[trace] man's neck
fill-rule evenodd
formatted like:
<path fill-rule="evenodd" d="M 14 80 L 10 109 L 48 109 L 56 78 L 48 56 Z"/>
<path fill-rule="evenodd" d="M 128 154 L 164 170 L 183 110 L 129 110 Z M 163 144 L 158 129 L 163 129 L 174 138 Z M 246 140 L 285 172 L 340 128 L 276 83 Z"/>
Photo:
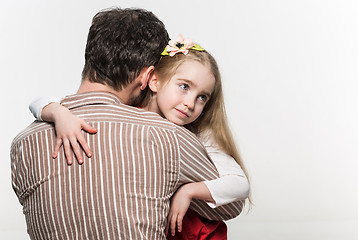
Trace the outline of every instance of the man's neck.
<path fill-rule="evenodd" d="M 102 83 L 90 82 L 90 81 L 85 79 L 85 80 L 82 81 L 80 86 L 77 92 L 77 94 L 89 92 L 107 92 L 111 93 L 115 95 L 120 99 L 122 103 L 127 104 L 127 100 L 125 94 L 122 93 L 122 91 L 117 91 L 107 85 L 101 84 Z"/>

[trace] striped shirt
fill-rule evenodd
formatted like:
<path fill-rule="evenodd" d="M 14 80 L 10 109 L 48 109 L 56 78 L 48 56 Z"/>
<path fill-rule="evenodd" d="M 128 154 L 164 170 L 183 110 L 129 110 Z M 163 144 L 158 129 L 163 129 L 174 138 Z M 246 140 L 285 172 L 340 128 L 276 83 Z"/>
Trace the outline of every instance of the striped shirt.
<path fill-rule="evenodd" d="M 57 159 L 52 159 L 52 153 L 56 138 L 53 124 L 35 121 L 14 139 L 11 148 L 11 167 L 13 188 L 23 208 L 26 220 L 28 234 L 33 239 L 165 239 L 164 231 L 170 204 L 170 198 L 178 187 L 185 183 L 216 179 L 218 175 L 203 146 L 191 132 L 162 118 L 157 114 L 128 106 L 121 103 L 119 98 L 112 94 L 103 92 L 92 92 L 68 96 L 61 102 L 74 113 L 98 129 L 98 133 L 94 135 L 83 133 L 94 155 L 90 159 L 83 155 L 84 163 L 68 166 L 63 151 L 60 151 Z M 226 220 L 239 216 L 243 205 L 240 201 L 213 209 L 205 201 L 194 200 L 190 206 L 201 215 L 211 220 Z"/>

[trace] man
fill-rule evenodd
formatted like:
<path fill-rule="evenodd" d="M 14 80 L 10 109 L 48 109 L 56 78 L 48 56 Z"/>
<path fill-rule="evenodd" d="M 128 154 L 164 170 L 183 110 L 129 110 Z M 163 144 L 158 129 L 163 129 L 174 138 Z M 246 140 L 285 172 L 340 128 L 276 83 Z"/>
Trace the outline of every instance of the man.
<path fill-rule="evenodd" d="M 51 153 L 56 138 L 53 126 L 47 123 L 34 122 L 14 139 L 11 149 L 13 187 L 23 207 L 29 234 L 32 239 L 165 239 L 164 229 L 166 224 L 170 198 L 179 186 L 188 182 L 202 181 L 217 178 L 217 173 L 198 139 L 185 129 L 163 119 L 156 114 L 128 106 L 140 95 L 160 58 L 160 54 L 168 42 L 168 35 L 162 22 L 151 13 L 140 9 L 110 9 L 98 13 L 94 18 L 89 32 L 85 55 L 85 64 L 82 75 L 82 81 L 77 94 L 66 97 L 61 103 L 66 106 L 75 114 L 89 122 L 99 133 L 85 136 L 93 152 L 91 159 L 86 158 L 83 165 L 67 165 L 64 153 L 60 153 L 57 160 L 53 160 Z M 192 208 L 207 219 L 224 220 L 237 216 L 242 208 L 241 201 L 212 209 L 204 201 L 193 201 Z"/>

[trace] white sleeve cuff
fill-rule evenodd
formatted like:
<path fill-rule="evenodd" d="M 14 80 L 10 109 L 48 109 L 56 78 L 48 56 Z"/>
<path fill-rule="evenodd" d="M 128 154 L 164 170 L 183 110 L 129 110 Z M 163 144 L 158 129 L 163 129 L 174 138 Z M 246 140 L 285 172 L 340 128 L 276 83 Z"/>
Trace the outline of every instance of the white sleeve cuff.
<path fill-rule="evenodd" d="M 63 99 L 56 97 L 49 96 L 45 96 L 36 99 L 30 103 L 29 108 L 34 117 L 38 120 L 42 121 L 41 114 L 44 107 L 53 102 L 58 102 L 58 103 Z"/>
<path fill-rule="evenodd" d="M 249 196 L 250 188 L 247 178 L 235 175 L 227 175 L 217 179 L 208 181 L 204 181 L 204 182 L 208 188 L 215 203 L 207 202 L 208 206 L 215 208 L 233 202 L 246 199 Z"/>

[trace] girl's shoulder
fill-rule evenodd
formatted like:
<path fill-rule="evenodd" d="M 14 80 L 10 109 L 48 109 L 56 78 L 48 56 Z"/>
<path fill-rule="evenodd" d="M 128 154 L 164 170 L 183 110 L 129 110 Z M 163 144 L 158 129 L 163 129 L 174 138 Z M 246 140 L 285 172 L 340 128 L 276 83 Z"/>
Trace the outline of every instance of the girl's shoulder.
<path fill-rule="evenodd" d="M 209 129 L 204 131 L 203 131 L 198 134 L 197 135 L 197 136 L 204 146 L 205 148 L 209 148 L 213 149 L 220 150 L 220 148 L 214 137 L 214 136 L 211 130 Z"/>

